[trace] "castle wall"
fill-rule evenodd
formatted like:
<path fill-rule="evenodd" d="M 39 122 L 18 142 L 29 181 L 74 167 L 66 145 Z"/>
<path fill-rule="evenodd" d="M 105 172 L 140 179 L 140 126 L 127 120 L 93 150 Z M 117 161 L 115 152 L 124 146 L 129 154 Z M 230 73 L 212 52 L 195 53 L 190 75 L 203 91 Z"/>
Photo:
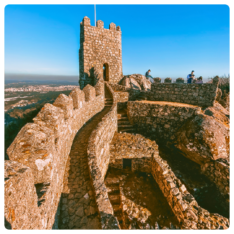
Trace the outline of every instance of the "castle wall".
<path fill-rule="evenodd" d="M 175 102 L 184 103 L 201 106 L 213 106 L 214 101 L 215 101 L 218 88 L 217 87 L 218 84 L 214 82 L 214 83 L 196 84 L 192 84 L 164 83 L 153 83 L 151 86 L 151 92 L 147 92 L 147 98 L 148 100 L 157 101 L 162 101 Z"/>
<path fill-rule="evenodd" d="M 99 20 L 96 27 L 90 25 L 90 20 L 88 17 L 84 17 L 84 18 L 80 25 L 80 42 L 79 59 L 80 75 L 79 73 L 80 80 L 80 84 L 81 90 L 87 84 L 92 84 L 92 68 L 94 67 L 103 75 L 103 65 L 108 63 L 108 68 L 109 74 L 108 81 L 116 83 L 122 78 L 122 54 L 121 35 L 120 26 L 116 27 L 115 24 L 111 23 L 108 29 L 104 29 L 104 23 Z"/>
<path fill-rule="evenodd" d="M 7 151 L 10 161 L 5 162 L 5 177 L 6 179 L 13 174 L 16 175 L 5 181 L 5 218 L 11 225 L 12 229 L 51 229 L 54 223 L 54 219 L 60 198 L 62 192 L 66 192 L 67 175 L 69 168 L 68 158 L 73 140 L 78 130 L 93 116 L 99 112 L 104 108 L 104 93 L 100 90 L 105 90 L 98 85 L 86 94 L 77 88 L 77 90 L 71 92 L 70 97 L 62 94 L 57 98 L 53 104 L 46 104 L 34 119 L 34 123 L 26 124 L 20 131 Z M 35 190 L 35 186 L 41 185 L 48 185 L 42 200 L 40 206 L 36 205 L 38 201 L 38 196 Z M 84 99 L 85 95 L 90 96 L 88 103 Z M 100 95 L 93 95 L 93 93 L 99 93 Z M 17 165 L 14 167 L 10 165 Z"/>
<path fill-rule="evenodd" d="M 157 139 L 174 140 L 174 133 L 184 124 L 186 120 L 192 117 L 202 109 L 196 106 L 181 103 L 179 104 L 164 102 L 135 101 L 129 101 L 127 107 L 127 113 L 130 123 L 135 126 L 138 131 L 139 132 L 143 131 L 145 133 L 149 133 Z"/>
<path fill-rule="evenodd" d="M 113 91 L 107 82 L 106 83 L 107 87 L 111 93 L 113 99 L 113 103 L 111 108 L 109 112 L 104 116 L 102 120 L 93 131 L 89 139 L 89 142 L 87 150 L 88 154 L 88 162 L 91 180 L 93 184 L 97 206 L 99 212 L 101 223 L 102 229 L 119 229 L 119 224 L 117 219 L 114 215 L 113 209 L 109 199 L 106 187 L 104 183 L 104 179 L 109 165 L 110 156 L 109 152 L 110 148 L 110 144 L 114 135 L 117 130 L 117 103 Z"/>

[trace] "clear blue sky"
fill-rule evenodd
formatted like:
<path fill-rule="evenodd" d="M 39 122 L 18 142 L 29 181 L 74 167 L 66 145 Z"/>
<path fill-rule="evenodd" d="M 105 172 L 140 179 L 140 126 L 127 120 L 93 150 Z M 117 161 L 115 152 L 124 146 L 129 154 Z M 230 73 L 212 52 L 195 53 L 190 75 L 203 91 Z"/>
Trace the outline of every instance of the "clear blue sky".
<path fill-rule="evenodd" d="M 121 27 L 122 37 L 123 74 L 130 74 L 137 73 L 144 74 L 146 70 L 151 69 L 151 74 L 155 77 L 185 77 L 194 69 L 196 76 L 211 77 L 211 76 L 229 74 L 229 7 L 225 5 L 97 5 L 97 20 L 104 20 L 104 28 L 109 28 L 109 24 L 113 22 Z M 85 15 L 91 19 L 91 23 L 94 27 L 94 5 L 6 5 L 5 10 L 5 73 L 19 73 L 65 75 L 79 75 L 78 57 L 80 30 L 80 23 Z"/>

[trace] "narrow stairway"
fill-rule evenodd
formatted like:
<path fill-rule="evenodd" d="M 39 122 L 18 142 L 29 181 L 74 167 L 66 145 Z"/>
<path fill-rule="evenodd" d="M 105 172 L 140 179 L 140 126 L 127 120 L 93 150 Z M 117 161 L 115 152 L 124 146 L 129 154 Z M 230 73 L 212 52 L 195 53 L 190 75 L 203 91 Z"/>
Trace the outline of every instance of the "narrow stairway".
<path fill-rule="evenodd" d="M 127 116 L 127 111 L 125 110 L 119 110 L 118 113 L 118 132 L 124 132 L 133 133 L 135 130 L 134 126 L 130 124 L 129 120 Z"/>
<path fill-rule="evenodd" d="M 112 106 L 113 102 L 113 99 L 109 97 L 105 97 L 105 106 Z"/>
<path fill-rule="evenodd" d="M 105 180 L 106 188 L 107 186 L 108 196 L 110 201 L 112 205 L 114 212 L 114 216 L 118 219 L 121 229 L 123 229 L 123 222 L 122 213 L 120 197 L 119 183 L 120 181 L 118 175 L 113 176 L 115 177 L 108 178 Z"/>

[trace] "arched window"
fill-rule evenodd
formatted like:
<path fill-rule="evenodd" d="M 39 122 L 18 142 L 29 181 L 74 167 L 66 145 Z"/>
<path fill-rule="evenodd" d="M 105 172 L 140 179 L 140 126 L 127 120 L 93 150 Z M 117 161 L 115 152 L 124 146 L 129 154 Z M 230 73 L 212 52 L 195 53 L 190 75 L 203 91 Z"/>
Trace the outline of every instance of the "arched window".
<path fill-rule="evenodd" d="M 106 62 L 103 66 L 103 78 L 105 81 L 109 81 L 109 66 Z"/>

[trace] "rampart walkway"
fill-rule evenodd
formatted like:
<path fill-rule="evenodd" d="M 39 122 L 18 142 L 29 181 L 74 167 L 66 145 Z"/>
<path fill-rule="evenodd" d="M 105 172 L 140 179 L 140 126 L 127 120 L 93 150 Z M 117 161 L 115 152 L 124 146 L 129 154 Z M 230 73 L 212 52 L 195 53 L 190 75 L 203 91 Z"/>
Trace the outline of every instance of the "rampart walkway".
<path fill-rule="evenodd" d="M 88 141 L 90 136 L 92 132 L 105 115 L 110 110 L 111 106 L 107 104 L 101 112 L 97 114 L 82 127 L 77 134 L 74 140 L 70 153 L 70 166 L 68 182 L 68 187 L 70 190 L 70 194 L 62 194 L 61 203 L 61 212 L 59 225 L 59 229 L 99 229 L 101 228 L 93 190 L 89 175 L 88 163 L 87 158 L 87 151 Z M 106 98 L 111 99 L 107 93 Z"/>

